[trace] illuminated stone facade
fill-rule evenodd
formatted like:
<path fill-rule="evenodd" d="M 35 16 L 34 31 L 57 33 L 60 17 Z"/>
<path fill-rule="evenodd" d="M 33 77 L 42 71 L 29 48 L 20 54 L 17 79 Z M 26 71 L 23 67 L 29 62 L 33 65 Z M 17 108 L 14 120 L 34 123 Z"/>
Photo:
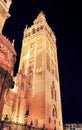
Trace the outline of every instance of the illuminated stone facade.
<path fill-rule="evenodd" d="M 28 124 L 32 121 L 35 126 L 43 127 L 41 126 L 44 124 L 45 124 L 47 128 L 55 129 L 56 128 L 58 130 L 63 130 L 62 117 L 61 103 L 60 92 L 60 87 L 58 69 L 57 55 L 56 38 L 53 32 L 47 23 L 45 16 L 42 11 L 40 13 L 34 21 L 32 26 L 30 27 L 26 27 L 24 31 L 24 35 L 23 39 L 21 56 L 20 61 L 19 67 L 19 71 L 16 78 L 17 82 L 18 90 L 18 95 L 17 93 L 18 99 L 16 103 L 17 109 L 17 110 L 15 118 L 18 117 L 16 121 L 16 119 L 12 120 L 18 122 L 23 123 L 26 121 L 27 125 Z M 25 114 L 27 115 L 26 120 L 25 119 Z"/>
<path fill-rule="evenodd" d="M 0 119 L 1 121 L 3 111 L 5 111 L 4 115 L 5 113 L 5 115 L 8 114 L 9 110 L 10 109 L 7 109 L 7 108 L 9 105 L 6 107 L 6 110 L 5 108 L 5 104 L 7 101 L 7 95 L 9 98 L 10 92 L 9 88 L 11 88 L 13 87 L 13 75 L 14 67 L 16 60 L 16 53 L 14 49 L 14 41 L 11 43 L 7 38 L 2 35 L 2 32 L 3 26 L 7 18 L 10 16 L 9 13 L 8 13 L 11 2 L 10 0 L 0 0 Z M 12 95 L 13 97 L 13 92 Z"/>
<path fill-rule="evenodd" d="M 9 71 L 7 72 L 11 75 L 13 75 L 14 63 L 15 65 L 16 57 L 16 53 L 14 49 L 14 45 L 13 47 L 14 44 L 12 43 L 5 37 L 1 34 L 0 35 L 0 68 L 1 66 L 4 70 Z"/>
<path fill-rule="evenodd" d="M 0 32 L 2 32 L 3 27 L 6 20 L 10 15 L 8 12 L 9 12 L 9 8 L 11 4 L 11 0 L 0 0 Z"/>

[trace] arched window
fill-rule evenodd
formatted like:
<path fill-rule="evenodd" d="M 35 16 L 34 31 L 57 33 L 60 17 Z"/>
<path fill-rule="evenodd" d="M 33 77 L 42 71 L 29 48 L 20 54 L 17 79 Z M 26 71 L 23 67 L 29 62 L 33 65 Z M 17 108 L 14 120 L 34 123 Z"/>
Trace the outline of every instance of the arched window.
<path fill-rule="evenodd" d="M 54 99 L 54 94 L 55 88 L 54 81 L 52 82 L 51 91 L 51 98 Z"/>
<path fill-rule="evenodd" d="M 35 33 L 35 29 L 33 29 L 32 31 L 33 35 Z"/>
<path fill-rule="evenodd" d="M 55 101 L 57 101 L 56 93 L 56 89 L 55 91 L 55 95 L 54 93 L 55 97 Z"/>
<path fill-rule="evenodd" d="M 53 105 L 53 108 L 52 113 L 53 117 L 57 118 L 57 109 L 55 105 Z"/>
<path fill-rule="evenodd" d="M 29 31 L 28 36 L 30 36 L 30 32 Z"/>
<path fill-rule="evenodd" d="M 40 29 L 43 29 L 43 26 L 40 26 Z"/>
<path fill-rule="evenodd" d="M 51 118 L 49 116 L 49 123 L 51 123 Z"/>
<path fill-rule="evenodd" d="M 38 26 L 37 31 L 39 31 L 39 27 Z"/>
<path fill-rule="evenodd" d="M 25 117 L 28 117 L 29 115 L 29 104 L 25 114 Z"/>
<path fill-rule="evenodd" d="M 28 37 L 27 33 L 26 35 L 25 33 L 25 38 Z"/>

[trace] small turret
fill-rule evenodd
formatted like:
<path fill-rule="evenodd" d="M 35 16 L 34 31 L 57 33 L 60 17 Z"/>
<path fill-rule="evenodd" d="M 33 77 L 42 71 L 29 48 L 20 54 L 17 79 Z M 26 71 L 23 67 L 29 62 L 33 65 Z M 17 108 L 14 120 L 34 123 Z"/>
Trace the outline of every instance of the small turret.
<path fill-rule="evenodd" d="M 12 44 L 13 48 L 14 47 L 15 39 L 13 39 Z"/>

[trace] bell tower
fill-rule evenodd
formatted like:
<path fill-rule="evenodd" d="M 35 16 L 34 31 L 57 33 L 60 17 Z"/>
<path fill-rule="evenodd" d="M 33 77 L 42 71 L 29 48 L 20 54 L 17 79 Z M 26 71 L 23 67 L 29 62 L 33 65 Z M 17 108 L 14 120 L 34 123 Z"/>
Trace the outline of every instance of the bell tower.
<path fill-rule="evenodd" d="M 42 126 L 44 123 L 46 127 L 52 129 L 63 130 L 62 115 L 61 105 L 60 88 L 59 78 L 57 52 L 56 41 L 56 37 L 52 30 L 48 24 L 46 20 L 45 16 L 43 12 L 40 12 L 36 19 L 34 21 L 32 26 L 30 27 L 26 27 L 24 31 L 24 35 L 23 39 L 21 56 L 20 61 L 19 68 L 19 72 L 22 68 L 23 65 L 24 67 L 23 74 L 27 76 L 27 78 L 29 81 L 27 85 L 28 90 L 29 89 L 31 93 L 30 96 L 30 100 L 28 96 L 25 103 L 28 104 L 29 108 L 26 108 L 26 112 L 28 109 L 29 113 L 27 123 L 27 124 L 33 121 L 33 124 L 37 126 L 42 127 Z M 29 82 L 32 85 L 28 87 Z M 29 96 L 28 94 L 25 95 Z M 22 107 L 21 110 L 22 112 Z"/>
<path fill-rule="evenodd" d="M 9 12 L 9 8 L 12 2 L 11 0 L 0 0 L 0 32 L 2 32 L 3 27 L 6 20 L 10 15 L 8 12 Z"/>

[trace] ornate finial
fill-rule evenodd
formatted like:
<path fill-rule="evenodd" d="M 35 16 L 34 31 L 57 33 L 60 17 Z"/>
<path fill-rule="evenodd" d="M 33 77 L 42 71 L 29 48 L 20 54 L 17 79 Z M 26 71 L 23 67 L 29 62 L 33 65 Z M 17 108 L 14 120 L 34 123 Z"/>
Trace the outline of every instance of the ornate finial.
<path fill-rule="evenodd" d="M 28 25 L 26 25 L 24 31 L 28 29 Z"/>
<path fill-rule="evenodd" d="M 13 48 L 14 47 L 15 39 L 13 39 L 12 44 Z"/>
<path fill-rule="evenodd" d="M 40 14 L 44 15 L 44 12 L 43 11 L 40 11 L 39 15 Z"/>
<path fill-rule="evenodd" d="M 28 27 L 28 25 L 26 25 L 23 33 L 25 33 L 27 31 Z"/>
<path fill-rule="evenodd" d="M 27 24 L 25 28 L 26 28 L 27 30 L 28 26 Z"/>
<path fill-rule="evenodd" d="M 43 11 L 40 11 L 39 16 L 38 14 L 37 18 L 43 18 L 44 17 L 45 19 L 45 15 Z"/>

